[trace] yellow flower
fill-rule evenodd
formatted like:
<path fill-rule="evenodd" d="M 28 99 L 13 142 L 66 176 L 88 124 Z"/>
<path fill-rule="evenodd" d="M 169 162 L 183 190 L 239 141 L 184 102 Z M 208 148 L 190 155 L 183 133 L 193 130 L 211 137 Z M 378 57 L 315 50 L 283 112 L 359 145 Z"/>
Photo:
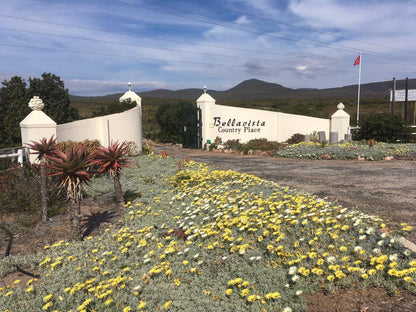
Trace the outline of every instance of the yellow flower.
<path fill-rule="evenodd" d="M 123 311 L 123 312 L 127 312 L 131 311 L 131 310 L 130 306 L 128 306 L 124 308 Z"/>
<path fill-rule="evenodd" d="M 107 306 L 111 304 L 113 300 L 110 298 L 111 299 L 107 299 L 105 302 L 106 307 Z"/>
<path fill-rule="evenodd" d="M 227 289 L 226 291 L 226 295 L 229 296 L 231 295 L 233 290 L 231 289 Z"/>
<path fill-rule="evenodd" d="M 142 309 L 146 306 L 146 302 L 142 300 L 140 300 L 140 302 L 138 306 L 138 309 Z"/>
<path fill-rule="evenodd" d="M 364 279 L 367 279 L 368 278 L 368 274 L 364 273 L 362 275 L 361 273 L 361 277 Z"/>
<path fill-rule="evenodd" d="M 42 308 L 42 310 L 46 310 L 51 306 L 52 302 L 47 302 Z"/>
<path fill-rule="evenodd" d="M 240 294 L 243 298 L 244 297 L 248 295 L 249 291 L 248 289 L 243 289 Z"/>
<path fill-rule="evenodd" d="M 248 296 L 247 300 L 248 302 L 252 302 L 256 300 L 257 296 L 255 295 L 252 295 Z"/>
<path fill-rule="evenodd" d="M 50 300 L 53 296 L 52 294 L 49 294 L 43 298 L 43 301 L 46 302 Z"/>
<path fill-rule="evenodd" d="M 172 303 L 172 300 L 167 301 L 164 305 L 164 308 L 167 309 L 169 308 Z"/>

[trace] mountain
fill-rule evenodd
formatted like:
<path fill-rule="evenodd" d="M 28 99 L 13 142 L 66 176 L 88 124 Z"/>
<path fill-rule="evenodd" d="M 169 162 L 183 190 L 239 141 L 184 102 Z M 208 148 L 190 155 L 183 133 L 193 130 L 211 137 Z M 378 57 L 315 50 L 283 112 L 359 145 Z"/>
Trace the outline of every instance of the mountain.
<path fill-rule="evenodd" d="M 318 98 L 353 98 L 357 96 L 357 85 L 351 85 L 342 87 L 322 89 L 307 88 L 293 89 L 285 87 L 279 84 L 267 82 L 256 79 L 251 79 L 242 82 L 232 88 L 225 91 L 208 90 L 209 94 L 218 101 L 223 100 L 256 99 L 278 99 L 291 98 L 295 99 Z M 144 92 L 137 92 L 143 98 L 160 98 L 191 99 L 196 100 L 202 93 L 202 89 L 192 88 L 187 89 L 175 90 L 160 89 Z M 364 98 L 376 97 L 381 98 L 388 96 L 389 91 L 392 87 L 392 81 L 379 82 L 369 83 L 361 85 L 361 97 Z M 120 93 L 99 97 L 87 97 L 71 96 L 71 100 L 85 100 L 118 99 L 122 94 Z M 405 80 L 397 80 L 396 86 L 397 90 L 405 88 Z M 416 79 L 409 79 L 409 89 L 416 89 Z"/>

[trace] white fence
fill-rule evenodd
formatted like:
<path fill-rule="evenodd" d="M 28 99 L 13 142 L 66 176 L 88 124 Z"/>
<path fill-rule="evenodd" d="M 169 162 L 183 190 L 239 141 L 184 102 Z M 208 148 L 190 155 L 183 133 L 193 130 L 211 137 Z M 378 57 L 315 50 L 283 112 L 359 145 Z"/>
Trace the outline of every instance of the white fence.
<path fill-rule="evenodd" d="M 28 160 L 29 150 L 27 147 L 13 147 L 15 148 L 10 148 L 0 149 L 0 159 L 5 158 L 12 158 L 12 161 L 17 161 L 17 163 L 21 165 L 26 161 Z"/>

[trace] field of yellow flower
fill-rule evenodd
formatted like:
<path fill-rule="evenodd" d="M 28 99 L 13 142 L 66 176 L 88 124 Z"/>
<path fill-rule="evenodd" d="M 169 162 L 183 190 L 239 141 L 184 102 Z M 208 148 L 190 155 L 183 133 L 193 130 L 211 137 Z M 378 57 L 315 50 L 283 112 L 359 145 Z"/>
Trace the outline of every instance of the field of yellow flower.
<path fill-rule="evenodd" d="M 0 260 L 0 277 L 14 270 L 17 264 L 28 267 L 39 273 L 40 277 L 23 284 L 19 281 L 0 289 L 0 311 L 86 311 L 275 311 L 284 312 L 305 310 L 304 295 L 327 289 L 373 286 L 383 286 L 393 293 L 399 287 L 416 293 L 416 254 L 400 245 L 394 234 L 378 231 L 387 226 L 379 218 L 338 206 L 313 196 L 300 193 L 253 176 L 232 171 L 221 171 L 191 161 L 183 162 L 183 169 L 178 171 L 177 160 L 152 156 L 138 158 L 138 167 L 124 170 L 123 188 L 141 194 L 136 200 L 125 205 L 125 215 L 118 226 L 108 228 L 103 236 L 89 237 L 82 242 L 58 242 L 45 248 L 43 253 L 22 257 L 10 257 Z M 111 182 L 101 178 L 93 182 L 86 192 L 91 195 L 111 191 Z M 412 228 L 403 223 L 403 232 Z"/>

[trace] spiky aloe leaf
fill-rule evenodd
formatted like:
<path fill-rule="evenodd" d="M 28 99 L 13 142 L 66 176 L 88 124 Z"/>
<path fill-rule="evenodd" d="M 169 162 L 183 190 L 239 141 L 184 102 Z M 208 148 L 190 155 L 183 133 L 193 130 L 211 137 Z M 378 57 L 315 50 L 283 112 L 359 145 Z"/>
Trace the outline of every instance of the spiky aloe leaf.
<path fill-rule="evenodd" d="M 40 160 L 44 159 L 44 157 L 48 155 L 52 157 L 56 150 L 56 141 L 57 139 L 52 135 L 49 139 L 43 138 L 38 142 L 32 141 L 31 140 L 32 144 L 26 144 L 28 145 L 30 149 L 34 150 L 33 154 L 38 154 L 37 159 Z"/>
<path fill-rule="evenodd" d="M 82 184 L 90 181 L 90 175 L 89 168 L 91 165 L 91 156 L 85 153 L 85 148 L 81 147 L 76 148 L 75 144 L 69 151 L 56 151 L 53 156 L 47 155 L 46 157 L 51 161 L 47 166 L 50 170 L 47 176 L 57 176 L 60 182 L 60 188 L 66 188 L 68 199 L 72 199 L 78 202 L 82 197 Z"/>
<path fill-rule="evenodd" d="M 117 142 L 112 142 L 108 148 L 104 147 L 99 147 L 92 155 L 92 165 L 99 165 L 98 174 L 105 173 L 113 177 L 116 175 L 118 175 L 123 167 L 128 167 L 129 159 L 125 157 L 128 153 L 128 145 L 124 142 L 120 144 L 116 141 Z"/>

